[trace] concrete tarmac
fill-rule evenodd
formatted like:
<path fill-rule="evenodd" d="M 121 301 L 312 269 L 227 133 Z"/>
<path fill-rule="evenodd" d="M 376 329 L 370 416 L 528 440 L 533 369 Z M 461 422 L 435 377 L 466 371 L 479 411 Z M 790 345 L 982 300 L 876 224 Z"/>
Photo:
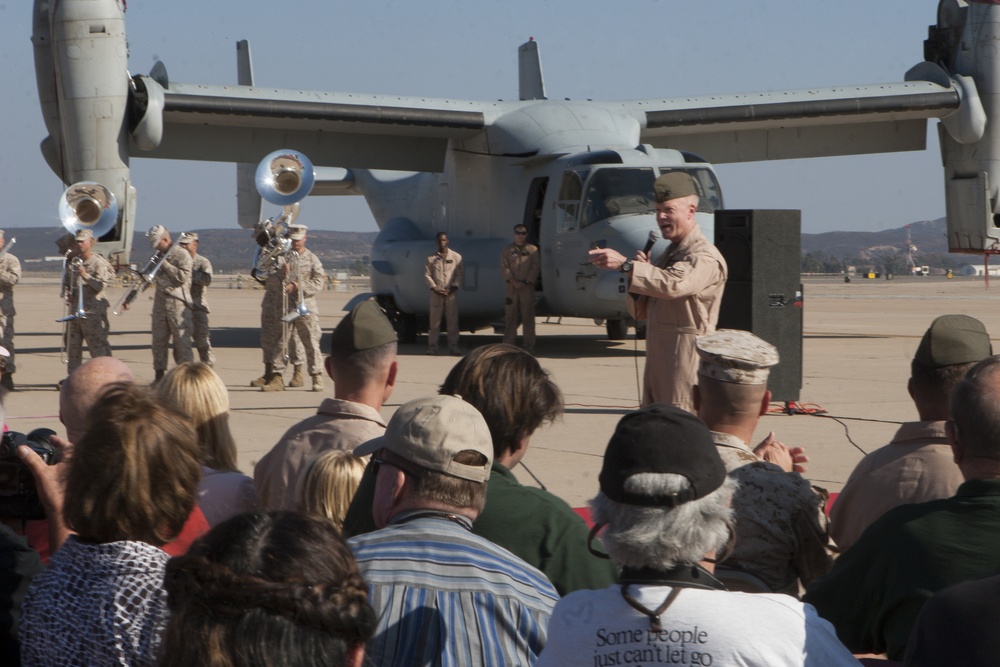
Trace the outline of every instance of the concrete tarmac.
<path fill-rule="evenodd" d="M 772 430 L 785 445 L 805 447 L 811 460 L 808 478 L 831 491 L 838 491 L 862 455 L 888 442 L 900 422 L 916 418 L 906 388 L 910 361 L 925 329 L 938 314 L 961 313 L 980 318 L 996 340 L 1000 332 L 1000 312 L 989 305 L 998 299 L 981 279 L 920 277 L 877 280 L 807 277 L 804 282 L 804 332 L 803 385 L 799 403 L 827 412 L 821 416 L 775 412 L 763 418 L 754 437 L 760 441 Z M 524 461 L 514 472 L 524 484 L 542 485 L 574 506 L 582 505 L 597 492 L 597 476 L 606 444 L 620 417 L 638 406 L 646 341 L 607 341 L 603 327 L 585 319 L 563 318 L 559 324 L 538 317 L 536 354 L 565 394 L 566 411 L 561 420 L 535 433 Z M 218 276 L 208 293 L 216 369 L 229 388 L 232 406 L 231 424 L 239 447 L 239 465 L 247 474 L 289 426 L 310 415 L 333 388 L 329 377 L 321 394 L 304 388 L 264 394 L 248 384 L 264 371 L 259 342 L 259 307 L 263 291 L 241 288 L 229 276 Z M 49 427 L 65 434 L 58 420 L 57 382 L 66 374 L 61 352 L 62 326 L 54 321 L 65 313 L 56 278 L 26 276 L 15 292 L 16 310 L 17 390 L 4 399 L 9 429 L 25 432 L 37 427 Z M 383 413 L 387 419 L 402 402 L 434 393 L 458 357 L 425 355 L 426 339 L 422 336 L 415 344 L 401 345 L 398 384 Z M 141 383 L 153 381 L 150 333 L 151 290 L 122 316 L 111 316 L 113 354 L 128 363 Z M 318 296 L 324 343 L 343 315 L 343 305 L 367 284 L 341 285 Z M 502 340 L 491 331 L 462 335 L 462 350 Z M 113 305 L 125 290 L 116 286 L 108 295 Z"/>

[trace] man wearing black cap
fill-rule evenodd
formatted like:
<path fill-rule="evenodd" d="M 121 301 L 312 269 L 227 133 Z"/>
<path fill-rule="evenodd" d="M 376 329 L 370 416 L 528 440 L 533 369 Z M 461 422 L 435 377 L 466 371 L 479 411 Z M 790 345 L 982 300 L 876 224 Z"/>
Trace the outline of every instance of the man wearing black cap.
<path fill-rule="evenodd" d="M 290 428 L 274 447 L 255 465 L 254 480 L 259 506 L 269 510 L 297 510 L 297 484 L 312 458 L 327 450 L 336 449 L 350 452 L 358 445 L 383 433 L 386 425 L 379 411 L 393 391 L 398 367 L 396 333 L 386 316 L 374 301 L 368 300 L 358 304 L 338 325 L 332 334 L 330 354 L 325 361 L 326 372 L 334 383 L 334 398 L 322 401 L 317 414 Z"/>
<path fill-rule="evenodd" d="M 720 252 L 702 234 L 695 219 L 699 198 L 694 180 L 686 172 L 672 171 L 660 176 L 654 183 L 657 222 L 663 237 L 672 243 L 655 266 L 642 250 L 637 251 L 632 261 L 611 248 L 590 250 L 590 262 L 601 268 L 618 270 L 629 275 L 629 312 L 635 319 L 647 321 L 646 359 L 642 405 L 659 402 L 675 405 L 690 412 L 694 412 L 692 389 L 696 383 L 697 357 L 694 343 L 698 335 L 715 331 L 727 274 L 727 266 Z"/>
<path fill-rule="evenodd" d="M 953 390 L 972 366 L 993 353 L 990 338 L 981 321 L 966 315 L 953 314 L 937 317 L 925 333 L 911 363 L 911 374 L 907 388 L 917 410 L 919 421 L 904 422 L 889 444 L 868 454 L 858 463 L 832 507 L 830 533 L 842 552 L 850 548 L 865 529 L 886 512 L 899 505 L 951 497 L 964 480 L 955 462 L 945 434 L 945 423 L 949 417 L 949 399 Z"/>
<path fill-rule="evenodd" d="M 591 503 L 593 520 L 606 528 L 601 536 L 610 559 L 622 567 L 619 583 L 603 590 L 574 592 L 560 600 L 550 621 L 548 642 L 537 666 L 648 664 L 704 665 L 796 665 L 819 666 L 858 665 L 856 660 L 838 640 L 829 624 L 811 608 L 786 595 L 729 593 L 712 575 L 716 555 L 725 550 L 732 534 L 730 500 L 737 485 L 728 475 L 707 427 L 693 415 L 673 406 L 653 404 L 623 417 L 609 443 L 599 477 L 600 493 Z"/>
<path fill-rule="evenodd" d="M 848 551 L 838 556 L 829 574 L 810 585 L 804 599 L 836 627 L 839 638 L 853 651 L 860 654 L 886 654 L 890 660 L 902 660 L 919 612 L 934 592 L 952 584 L 1000 572 L 1000 437 L 1000 402 L 1000 356 L 991 356 L 976 364 L 954 390 L 950 402 L 950 421 L 946 422 L 946 434 L 956 462 L 965 480 L 952 497 L 895 507 L 871 524 Z M 951 664 L 964 664 L 960 654 Z"/>

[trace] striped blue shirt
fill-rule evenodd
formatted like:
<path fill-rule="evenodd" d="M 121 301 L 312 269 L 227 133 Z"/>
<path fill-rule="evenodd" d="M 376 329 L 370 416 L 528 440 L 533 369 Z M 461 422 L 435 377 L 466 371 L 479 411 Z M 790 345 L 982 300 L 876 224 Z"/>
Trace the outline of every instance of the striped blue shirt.
<path fill-rule="evenodd" d="M 548 620 L 559 596 L 544 574 L 502 547 L 470 532 L 471 522 L 418 511 L 399 514 L 389 527 L 349 539 L 363 577 L 369 585 L 370 601 L 380 619 L 374 635 L 366 647 L 366 656 L 375 665 L 463 667 L 533 665 L 545 643 Z"/>

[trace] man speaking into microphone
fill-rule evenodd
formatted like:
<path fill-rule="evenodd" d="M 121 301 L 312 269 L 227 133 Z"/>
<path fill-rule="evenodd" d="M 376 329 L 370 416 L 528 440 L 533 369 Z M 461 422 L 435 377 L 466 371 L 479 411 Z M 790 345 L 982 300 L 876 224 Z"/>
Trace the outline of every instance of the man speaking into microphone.
<path fill-rule="evenodd" d="M 666 403 L 694 413 L 692 388 L 696 381 L 698 359 L 695 344 L 697 336 L 715 331 L 727 274 L 727 266 L 720 252 L 705 237 L 697 225 L 695 215 L 699 200 L 694 180 L 685 172 L 673 171 L 660 176 L 654 183 L 657 223 L 662 236 L 672 243 L 654 266 L 649 260 L 648 251 L 639 250 L 631 261 L 611 248 L 590 250 L 590 262 L 598 267 L 621 271 L 629 276 L 628 307 L 633 319 L 647 321 L 646 359 L 642 405 Z"/>

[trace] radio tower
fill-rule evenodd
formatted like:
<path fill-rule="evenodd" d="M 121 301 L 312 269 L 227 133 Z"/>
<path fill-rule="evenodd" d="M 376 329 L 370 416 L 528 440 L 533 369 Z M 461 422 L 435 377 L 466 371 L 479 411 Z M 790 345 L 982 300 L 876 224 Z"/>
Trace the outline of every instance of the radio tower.
<path fill-rule="evenodd" d="M 915 263 L 912 255 L 918 250 L 912 243 L 911 238 L 910 224 L 905 225 L 906 233 L 906 260 L 907 274 L 912 276 L 915 272 Z"/>

